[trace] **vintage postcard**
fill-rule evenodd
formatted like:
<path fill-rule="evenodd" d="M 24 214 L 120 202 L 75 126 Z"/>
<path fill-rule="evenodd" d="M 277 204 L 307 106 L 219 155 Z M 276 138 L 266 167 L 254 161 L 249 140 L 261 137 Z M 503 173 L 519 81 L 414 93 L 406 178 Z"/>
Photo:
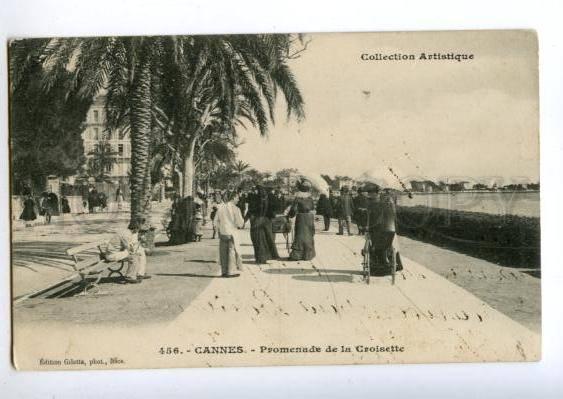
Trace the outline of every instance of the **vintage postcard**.
<path fill-rule="evenodd" d="M 541 313 L 538 44 L 533 30 L 484 31 L 53 38 L 15 38 L 9 42 L 13 363 L 18 370 L 38 370 L 456 362 L 534 361 L 541 359 Z"/>

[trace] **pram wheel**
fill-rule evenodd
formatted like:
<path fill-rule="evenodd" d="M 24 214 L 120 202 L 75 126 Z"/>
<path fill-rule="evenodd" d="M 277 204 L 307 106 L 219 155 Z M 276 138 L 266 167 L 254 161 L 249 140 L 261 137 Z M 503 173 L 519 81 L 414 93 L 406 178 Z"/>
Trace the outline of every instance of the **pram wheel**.
<path fill-rule="evenodd" d="M 370 282 L 370 260 L 371 244 L 371 240 L 366 235 L 366 239 L 364 247 L 361 252 L 363 257 L 363 263 L 362 261 L 363 271 L 363 276 L 367 284 L 371 283 Z"/>

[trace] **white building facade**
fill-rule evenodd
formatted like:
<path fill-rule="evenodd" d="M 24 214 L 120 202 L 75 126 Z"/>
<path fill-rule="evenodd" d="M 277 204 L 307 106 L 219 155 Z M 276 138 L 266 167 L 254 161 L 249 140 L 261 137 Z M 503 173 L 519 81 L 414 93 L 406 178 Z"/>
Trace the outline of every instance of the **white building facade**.
<path fill-rule="evenodd" d="M 131 143 L 129 134 L 124 134 L 120 131 L 114 131 L 110 133 L 107 129 L 105 107 L 105 97 L 100 94 L 94 101 L 88 112 L 82 137 L 84 146 L 84 153 L 87 158 L 91 157 L 90 153 L 95 151 L 96 145 L 101 142 L 106 141 L 111 145 L 111 151 L 115 153 L 116 162 L 112 165 L 111 170 L 107 170 L 107 174 L 114 183 L 127 183 L 131 165 Z"/>

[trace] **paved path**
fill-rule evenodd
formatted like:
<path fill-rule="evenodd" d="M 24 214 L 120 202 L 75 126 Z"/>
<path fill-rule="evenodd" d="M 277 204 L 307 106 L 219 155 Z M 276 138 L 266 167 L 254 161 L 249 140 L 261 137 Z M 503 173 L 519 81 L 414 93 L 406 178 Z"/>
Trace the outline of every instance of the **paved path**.
<path fill-rule="evenodd" d="M 466 255 L 455 251 L 407 238 L 401 236 L 401 250 L 403 255 L 413 260 L 475 295 L 497 310 L 536 332 L 541 333 L 541 282 L 539 269 L 526 269 L 502 266 L 491 262 Z"/>
<path fill-rule="evenodd" d="M 68 248 L 85 243 L 109 238 L 116 231 L 126 228 L 130 215 L 124 211 L 119 213 L 105 213 L 74 215 L 67 215 L 53 218 L 52 224 L 46 225 L 37 225 L 33 227 L 13 230 L 12 241 L 12 293 L 15 298 L 54 284 L 73 274 L 72 262 L 65 252 Z"/>
<path fill-rule="evenodd" d="M 179 334 L 175 342 L 192 342 L 196 345 L 221 345 L 231 342 L 248 348 L 248 352 L 240 356 L 225 357 L 209 356 L 192 356 L 190 360 L 199 365 L 203 360 L 211 365 L 271 363 L 276 364 L 289 364 L 334 362 L 338 363 L 407 362 L 525 360 L 537 359 L 539 355 L 539 336 L 495 310 L 471 294 L 410 259 L 405 259 L 405 271 L 399 273 L 396 286 L 392 286 L 389 277 L 372 278 L 370 286 L 361 281 L 361 258 L 357 250 L 362 246 L 362 237 L 338 237 L 331 233 L 321 233 L 316 236 L 317 256 L 312 262 L 295 262 L 281 261 L 262 266 L 247 263 L 241 277 L 235 282 L 223 279 L 213 281 L 179 318 L 169 325 L 168 332 Z M 353 349 L 350 353 L 285 355 L 261 353 L 262 348 L 310 346 L 346 345 Z M 371 353 L 357 352 L 357 345 L 366 347 L 396 345 L 406 347 L 402 353 Z M 246 258 L 251 259 L 251 246 L 242 246 Z"/>
<path fill-rule="evenodd" d="M 405 259 L 405 271 L 398 274 L 397 285 L 392 286 L 389 277 L 373 278 L 369 286 L 360 279 L 362 237 L 335 236 L 334 232 L 316 235 L 317 257 L 311 262 L 274 261 L 264 266 L 255 265 L 247 229 L 242 244 L 244 267 L 241 277 L 233 279 L 209 278 L 209 273 L 219 273 L 217 264 L 207 263 L 204 269 L 195 270 L 193 262 L 171 261 L 206 246 L 216 251 L 217 241 L 208 239 L 200 243 L 179 247 L 165 256 L 150 259 L 149 267 L 159 267 L 153 278 L 138 286 L 119 286 L 107 301 L 131 300 L 131 308 L 139 309 L 139 301 L 145 301 L 147 318 L 137 322 L 113 323 L 111 328 L 99 324 L 80 325 L 46 319 L 20 324 L 15 330 L 16 343 L 25 342 L 26 354 L 19 354 L 18 364 L 25 368 L 36 367 L 37 357 L 60 357 L 63 349 L 66 356 L 85 357 L 122 356 L 126 362 L 113 367 L 161 367 L 286 364 L 490 361 L 538 360 L 540 353 L 540 337 L 490 306 L 470 293 L 410 259 Z M 223 355 L 197 353 L 209 346 L 241 346 L 243 353 Z M 91 317 L 89 312 L 102 302 L 91 299 L 73 319 L 82 324 Z M 181 304 L 171 318 L 154 317 L 155 310 L 169 315 L 170 302 L 161 299 L 173 296 Z M 309 348 L 313 345 L 323 349 L 322 353 L 267 353 L 292 348 Z M 403 352 L 363 352 L 363 347 L 404 347 Z M 160 355 L 158 349 L 177 346 L 182 354 Z M 350 347 L 350 352 L 323 352 L 329 345 Z M 177 270 L 172 279 L 161 271 L 168 263 Z M 36 308 L 27 311 L 42 314 L 41 307 L 54 305 L 36 303 Z M 205 284 L 188 285 L 185 276 L 191 281 L 207 280 Z M 215 256 L 208 251 L 205 261 L 213 263 Z M 278 237 L 280 252 L 286 254 L 282 240 Z M 38 326 L 49 334 L 36 334 Z M 126 305 L 117 312 L 127 313 Z"/>

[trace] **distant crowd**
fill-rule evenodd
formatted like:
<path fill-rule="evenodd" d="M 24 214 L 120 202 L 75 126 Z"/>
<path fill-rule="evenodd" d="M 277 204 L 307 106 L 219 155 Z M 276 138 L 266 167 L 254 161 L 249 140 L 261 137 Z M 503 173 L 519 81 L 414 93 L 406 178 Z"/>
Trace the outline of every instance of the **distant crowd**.
<path fill-rule="evenodd" d="M 82 213 L 87 209 L 89 213 L 95 213 L 96 210 L 103 211 L 108 209 L 108 198 L 106 194 L 102 192 L 98 192 L 94 187 L 90 187 L 87 196 L 83 199 L 81 212 L 72 211 L 68 198 L 64 194 L 60 198 L 53 192 L 42 192 L 38 197 L 34 197 L 29 190 L 24 192 L 23 209 L 19 219 L 24 221 L 27 227 L 31 227 L 33 223 L 39 217 L 43 217 L 44 224 L 50 224 L 53 216 L 58 216 L 61 214 L 70 214 L 71 212 Z M 119 187 L 115 195 L 115 200 L 118 210 L 122 209 L 125 202 L 124 196 Z"/>
<path fill-rule="evenodd" d="M 366 185 L 359 188 L 344 187 L 339 190 L 330 190 L 328 195 L 322 192 L 318 198 L 312 196 L 313 189 L 309 181 L 301 180 L 296 187 L 297 191 L 289 197 L 278 188 L 260 184 L 247 191 L 216 191 L 207 196 L 202 193 L 184 198 L 176 196 L 172 205 L 170 222 L 167 227 L 170 246 L 201 240 L 202 234 L 201 226 L 212 222 L 212 239 L 219 238 L 221 264 L 224 277 L 237 276 L 240 269 L 239 231 L 249 223 L 255 262 L 261 264 L 280 258 L 276 244 L 275 233 L 293 234 L 288 260 L 312 260 L 316 255 L 314 240 L 315 232 L 315 217 L 323 217 L 323 231 L 329 231 L 332 220 L 336 219 L 338 223 L 338 235 L 354 235 L 353 224 L 357 225 L 358 234 L 367 236 L 372 241 L 370 262 L 374 273 L 385 273 L 395 262 L 399 271 L 402 267 L 398 253 L 398 244 L 396 236 L 396 220 L 395 199 L 390 191 L 381 191 L 377 185 Z"/>

